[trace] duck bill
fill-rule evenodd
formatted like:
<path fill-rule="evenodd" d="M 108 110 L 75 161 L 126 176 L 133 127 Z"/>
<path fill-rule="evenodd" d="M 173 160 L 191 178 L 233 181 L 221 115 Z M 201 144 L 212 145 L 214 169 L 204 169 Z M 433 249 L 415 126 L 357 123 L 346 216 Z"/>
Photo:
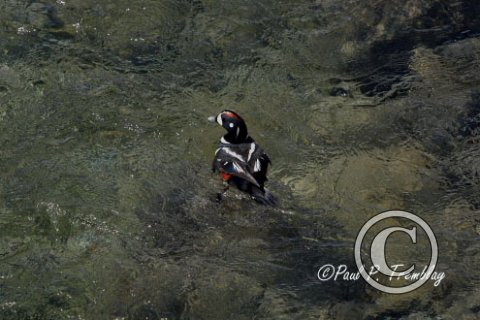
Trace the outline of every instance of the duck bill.
<path fill-rule="evenodd" d="M 209 118 L 208 116 L 208 121 L 212 123 L 216 123 L 216 117 L 214 116 L 210 116 Z"/>

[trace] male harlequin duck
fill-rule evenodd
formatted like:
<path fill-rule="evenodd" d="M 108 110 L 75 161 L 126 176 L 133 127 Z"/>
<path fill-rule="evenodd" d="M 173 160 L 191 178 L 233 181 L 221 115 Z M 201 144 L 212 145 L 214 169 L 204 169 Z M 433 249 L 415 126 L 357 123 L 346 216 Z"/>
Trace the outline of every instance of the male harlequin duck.
<path fill-rule="evenodd" d="M 216 122 L 226 129 L 227 133 L 221 138 L 213 163 L 213 172 L 219 171 L 224 182 L 229 183 L 222 193 L 227 191 L 229 185 L 234 185 L 239 189 L 250 194 L 253 199 L 262 204 L 275 205 L 277 201 L 275 197 L 268 189 L 264 188 L 264 184 L 267 179 L 266 175 L 270 160 L 268 156 L 252 138 L 248 134 L 247 127 L 243 119 L 235 112 L 228 110 L 224 110 L 215 117 L 209 117 L 209 121 Z M 223 194 L 219 194 L 220 200 Z"/>

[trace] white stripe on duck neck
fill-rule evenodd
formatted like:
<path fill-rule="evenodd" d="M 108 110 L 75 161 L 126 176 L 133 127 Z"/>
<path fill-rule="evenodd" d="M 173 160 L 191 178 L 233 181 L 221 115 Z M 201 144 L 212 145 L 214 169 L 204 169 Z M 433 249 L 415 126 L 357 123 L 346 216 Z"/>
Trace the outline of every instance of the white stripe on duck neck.
<path fill-rule="evenodd" d="M 230 142 L 229 142 L 223 137 L 221 137 L 220 142 L 224 144 L 230 144 Z"/>

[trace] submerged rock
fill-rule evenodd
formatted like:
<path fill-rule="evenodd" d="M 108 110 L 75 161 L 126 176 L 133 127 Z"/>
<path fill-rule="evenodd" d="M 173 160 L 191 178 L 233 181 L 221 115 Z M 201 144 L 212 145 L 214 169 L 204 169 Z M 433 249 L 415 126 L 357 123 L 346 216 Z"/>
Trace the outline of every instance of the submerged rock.
<path fill-rule="evenodd" d="M 405 195 L 422 190 L 425 185 L 435 186 L 434 182 L 424 178 L 428 176 L 429 169 L 427 167 L 431 160 L 430 156 L 424 152 L 417 146 L 393 146 L 385 150 L 377 149 L 361 152 L 356 155 L 343 156 L 333 159 L 327 166 L 318 168 L 313 172 L 309 171 L 306 176 L 298 180 L 290 181 L 291 187 L 298 196 L 308 198 L 329 199 L 325 201 L 336 203 L 339 207 L 339 218 L 347 224 L 354 224 L 352 230 L 357 230 L 363 219 L 350 219 L 350 212 L 354 212 L 355 216 L 366 214 L 368 217 L 373 212 L 405 207 Z"/>
<path fill-rule="evenodd" d="M 60 18 L 56 9 L 53 5 L 39 2 L 35 2 L 27 7 L 27 22 L 32 26 L 39 29 L 50 28 L 58 28 L 64 26 L 64 23 L 61 18 Z"/>

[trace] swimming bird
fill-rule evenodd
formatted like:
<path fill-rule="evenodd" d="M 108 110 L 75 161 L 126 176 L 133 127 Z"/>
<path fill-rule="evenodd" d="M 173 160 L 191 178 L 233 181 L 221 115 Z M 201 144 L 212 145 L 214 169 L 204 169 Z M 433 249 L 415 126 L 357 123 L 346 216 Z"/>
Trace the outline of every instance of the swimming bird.
<path fill-rule="evenodd" d="M 248 134 L 246 123 L 236 112 L 229 110 L 224 110 L 216 116 L 209 117 L 209 121 L 219 123 L 227 132 L 220 140 L 218 147 L 215 152 L 215 155 L 212 166 L 213 171 L 219 173 L 226 186 L 222 193 L 218 194 L 218 199 L 221 200 L 231 184 L 240 190 L 249 194 L 258 203 L 275 206 L 277 202 L 276 198 L 264 185 L 267 180 L 267 171 L 268 167 L 271 162 L 269 157 L 259 145 Z"/>

